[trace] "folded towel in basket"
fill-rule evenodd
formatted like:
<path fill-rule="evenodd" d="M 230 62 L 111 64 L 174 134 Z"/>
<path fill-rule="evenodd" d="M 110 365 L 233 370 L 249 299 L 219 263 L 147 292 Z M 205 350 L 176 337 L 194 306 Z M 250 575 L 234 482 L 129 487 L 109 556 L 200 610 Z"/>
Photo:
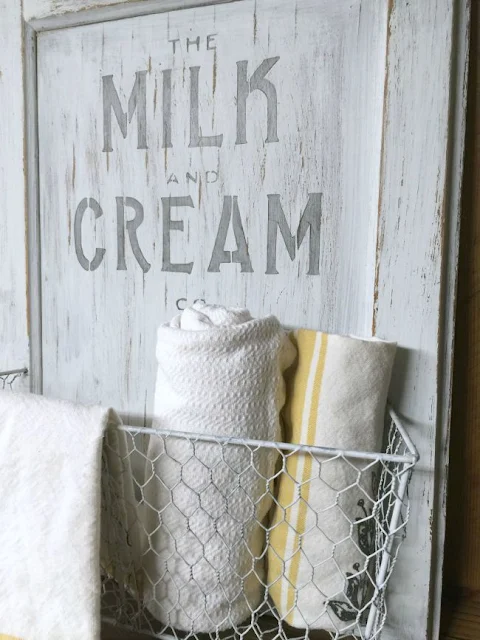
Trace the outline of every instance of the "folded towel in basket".
<path fill-rule="evenodd" d="M 118 417 L 110 410 L 53 400 L 31 394 L 0 393 L 0 634 L 24 640 L 97 640 L 100 636 L 100 514 L 102 437 L 109 422 L 119 423 Z M 110 549 L 107 556 L 119 563 L 122 556 Z M 120 446 L 120 439 L 111 441 L 112 447 Z M 114 507 L 116 517 L 121 517 L 120 509 Z M 106 458 L 118 452 L 112 448 Z M 110 526 L 118 533 L 118 523 Z M 122 543 L 120 534 L 116 542 Z"/>
<path fill-rule="evenodd" d="M 218 444 L 170 436 L 164 438 L 153 435 L 149 444 L 145 493 L 145 527 L 149 535 L 145 566 L 145 586 L 146 606 L 155 617 L 166 625 L 197 633 L 226 629 L 241 623 L 260 606 L 266 595 L 264 558 L 266 554 L 265 530 L 261 526 L 272 503 L 266 480 L 274 474 L 277 455 L 274 449 Z M 196 304 L 158 330 L 157 354 L 158 368 L 155 397 L 154 426 L 159 429 L 274 441 L 280 437 L 279 413 L 284 403 L 285 393 L 282 371 L 294 361 L 294 349 L 276 318 L 252 319 L 248 311 Z"/>
<path fill-rule="evenodd" d="M 367 556 L 373 551 L 373 522 L 371 512 L 375 491 L 372 482 L 376 470 L 374 463 L 360 474 L 369 461 L 316 458 L 304 453 L 295 453 L 287 458 L 286 472 L 280 476 L 278 503 L 273 517 L 268 558 L 268 579 L 271 596 L 282 618 L 294 627 L 344 630 L 357 624 L 357 609 L 361 609 L 371 583 L 366 571 L 369 564 Z M 394 343 L 333 335 L 307 330 L 298 330 L 291 335 L 298 352 L 298 363 L 287 372 L 287 402 L 284 412 L 288 442 L 360 451 L 381 451 L 387 395 L 396 347 Z"/>

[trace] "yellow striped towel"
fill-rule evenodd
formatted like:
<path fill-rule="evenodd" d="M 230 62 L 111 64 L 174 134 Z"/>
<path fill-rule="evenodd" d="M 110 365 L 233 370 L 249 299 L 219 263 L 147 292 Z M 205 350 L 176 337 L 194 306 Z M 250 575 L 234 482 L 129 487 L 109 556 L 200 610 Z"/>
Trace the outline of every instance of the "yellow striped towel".
<path fill-rule="evenodd" d="M 369 547 L 373 543 L 371 513 L 373 493 L 372 482 L 375 470 L 373 466 L 360 475 L 358 470 L 368 466 L 366 461 L 348 462 L 342 458 L 328 459 L 313 458 L 310 454 L 294 453 L 287 458 L 286 473 L 281 474 L 278 489 L 278 502 L 271 525 L 268 559 L 268 581 L 270 594 L 279 613 L 286 622 L 295 627 L 340 630 L 354 629 L 358 622 L 357 610 L 361 608 L 370 584 L 367 572 Z M 386 401 L 396 347 L 394 343 L 334 335 L 303 329 L 294 332 L 291 337 L 298 351 L 298 362 L 287 373 L 287 399 L 284 415 L 287 442 L 354 450 L 381 451 Z"/>

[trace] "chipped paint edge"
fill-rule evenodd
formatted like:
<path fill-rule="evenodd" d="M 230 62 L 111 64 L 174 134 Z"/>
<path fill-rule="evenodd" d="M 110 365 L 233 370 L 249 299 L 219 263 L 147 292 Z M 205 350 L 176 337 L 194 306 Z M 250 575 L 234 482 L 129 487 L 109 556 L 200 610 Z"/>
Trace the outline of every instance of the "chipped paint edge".
<path fill-rule="evenodd" d="M 70 9 L 63 10 L 61 1 L 53 4 L 48 0 L 24 0 L 24 18 L 34 30 L 38 32 L 86 25 L 96 23 L 136 17 L 146 15 L 186 9 L 191 8 L 238 2 L 243 0 L 167 0 L 163 1 L 155 0 L 118 0 L 108 5 L 93 4 L 85 6 L 80 6 L 74 10 Z"/>
<path fill-rule="evenodd" d="M 437 640 L 440 634 L 440 624 L 447 501 L 451 412 L 452 406 L 453 362 L 455 334 L 455 317 L 458 277 L 458 258 L 460 246 L 461 205 L 466 123 L 466 108 L 468 81 L 471 0 L 455 0 L 454 15 L 450 97 L 450 137 L 447 149 L 447 168 L 445 202 L 445 219 L 443 245 L 443 271 L 444 279 L 441 301 L 438 350 L 439 354 L 439 372 L 437 404 L 439 431 L 437 435 L 434 501 L 434 515 L 432 537 L 431 591 L 432 595 L 428 637 Z"/>

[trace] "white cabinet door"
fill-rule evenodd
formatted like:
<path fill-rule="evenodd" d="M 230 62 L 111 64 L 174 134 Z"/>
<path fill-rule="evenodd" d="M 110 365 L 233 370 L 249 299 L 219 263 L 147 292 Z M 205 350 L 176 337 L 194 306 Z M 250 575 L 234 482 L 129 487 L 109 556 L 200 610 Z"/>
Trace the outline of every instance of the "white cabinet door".
<path fill-rule="evenodd" d="M 254 314 L 275 313 L 285 324 L 382 337 L 399 342 L 391 399 L 409 428 L 422 456 L 410 487 L 412 519 L 391 586 L 387 639 L 438 638 L 448 450 L 448 435 L 468 32 L 468 5 L 462 0 L 242 0 L 234 2 L 199 0 L 54 0 L 23 0 L 24 33 L 20 6 L 0 0 L 0 95 L 2 119 L 0 154 L 1 294 L 0 337 L 7 367 L 23 366 L 28 356 L 28 329 L 31 336 L 32 387 L 54 396 L 115 405 L 131 423 L 142 424 L 150 419 L 155 371 L 155 326 L 197 299 L 249 307 Z M 28 217 L 30 330 L 27 324 L 25 223 Z"/>

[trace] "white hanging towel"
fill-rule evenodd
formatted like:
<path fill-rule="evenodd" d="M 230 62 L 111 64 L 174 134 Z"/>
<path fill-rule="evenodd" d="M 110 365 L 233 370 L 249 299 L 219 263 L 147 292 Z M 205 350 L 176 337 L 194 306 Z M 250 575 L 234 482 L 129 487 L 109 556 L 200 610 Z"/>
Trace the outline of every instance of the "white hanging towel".
<path fill-rule="evenodd" d="M 351 634 L 357 631 L 362 622 L 362 610 L 371 594 L 371 564 L 368 557 L 374 552 L 374 518 L 372 508 L 376 493 L 375 484 L 376 465 L 367 461 L 315 458 L 309 454 L 298 453 L 288 457 L 284 474 L 279 478 L 278 503 L 273 517 L 268 558 L 268 579 L 271 596 L 281 617 L 292 626 L 299 628 L 313 628 Z M 287 440 L 294 443 L 361 451 L 381 451 L 387 395 L 396 347 L 394 343 L 335 335 L 300 329 L 291 335 L 298 352 L 298 361 L 287 373 L 287 402 L 284 413 Z"/>
<path fill-rule="evenodd" d="M 251 450 L 245 447 L 201 442 L 192 443 L 183 438 L 152 436 L 149 445 L 145 495 L 146 528 L 149 535 L 145 568 L 146 604 L 151 613 L 165 625 L 195 633 L 226 629 L 240 624 L 260 606 L 266 597 L 265 567 L 266 535 L 261 525 L 269 511 L 273 486 L 265 480 L 273 475 L 277 456 L 273 449 Z M 196 304 L 158 330 L 157 354 L 158 368 L 155 397 L 154 426 L 160 429 L 274 441 L 280 438 L 279 413 L 286 399 L 282 372 L 294 359 L 295 351 L 276 318 L 253 319 L 247 310 Z"/>
<path fill-rule="evenodd" d="M 108 423 L 120 423 L 114 411 L 52 400 L 36 395 L 0 392 L 0 638 L 23 640 L 97 640 L 100 636 L 100 515 L 102 438 Z M 111 548 L 108 552 L 109 561 L 115 559 L 118 567 L 121 557 Z M 117 453 L 112 448 L 106 458 Z M 112 440 L 116 448 L 121 440 Z M 127 533 L 127 521 L 121 530 Z"/>

